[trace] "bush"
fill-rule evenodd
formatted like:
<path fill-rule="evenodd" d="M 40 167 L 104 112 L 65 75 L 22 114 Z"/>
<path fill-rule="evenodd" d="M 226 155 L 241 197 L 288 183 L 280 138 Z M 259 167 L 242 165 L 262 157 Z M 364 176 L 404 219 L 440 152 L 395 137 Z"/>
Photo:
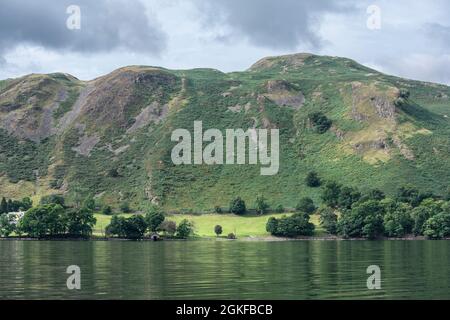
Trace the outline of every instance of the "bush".
<path fill-rule="evenodd" d="M 177 228 L 176 235 L 177 233 L 177 237 L 184 239 L 188 238 L 189 236 L 193 234 L 193 226 L 192 222 L 191 222 L 186 219 L 182 220 Z"/>
<path fill-rule="evenodd" d="M 305 182 L 308 187 L 312 187 L 313 188 L 318 187 L 321 185 L 321 181 L 318 175 L 315 171 L 312 171 L 308 173 L 305 179 Z"/>
<path fill-rule="evenodd" d="M 312 199 L 308 197 L 304 197 L 302 198 L 301 198 L 295 209 L 298 211 L 309 214 L 311 214 L 317 209 Z"/>
<path fill-rule="evenodd" d="M 214 228 L 214 232 L 216 235 L 217 236 L 221 235 L 223 231 L 222 228 L 222 226 L 218 225 L 217 224 Z"/>
<path fill-rule="evenodd" d="M 102 214 L 107 215 L 111 215 L 113 212 L 111 206 L 107 205 L 106 205 L 104 206 L 103 206 L 102 210 Z"/>
<path fill-rule="evenodd" d="M 321 134 L 325 133 L 331 126 L 332 125 L 332 121 L 327 118 L 322 112 L 315 112 L 310 114 L 309 113 L 308 117 L 315 131 Z"/>
<path fill-rule="evenodd" d="M 173 236 L 175 233 L 177 228 L 176 223 L 176 222 L 168 220 L 165 220 L 160 224 L 159 229 L 165 233 L 170 234 L 168 235 Z"/>
<path fill-rule="evenodd" d="M 214 212 L 218 214 L 224 213 L 223 212 L 223 211 L 221 207 L 219 206 L 215 206 L 214 208 Z"/>
<path fill-rule="evenodd" d="M 331 208 L 326 207 L 322 207 L 318 209 L 318 210 L 320 225 L 330 234 L 335 235 L 337 232 L 337 220 L 338 220 L 337 216 Z"/>
<path fill-rule="evenodd" d="M 246 213 L 246 206 L 244 201 L 239 197 L 233 199 L 230 204 L 230 212 L 236 214 L 241 215 Z"/>
<path fill-rule="evenodd" d="M 278 213 L 283 213 L 285 210 L 286 209 L 282 206 L 284 205 L 278 204 L 274 209 L 275 212 Z"/>
<path fill-rule="evenodd" d="M 227 235 L 227 239 L 233 240 L 236 239 L 236 235 L 234 233 L 230 233 Z"/>
<path fill-rule="evenodd" d="M 128 201 L 123 201 L 125 202 L 122 202 L 120 206 L 120 210 L 124 213 L 130 213 L 131 211 L 130 206 Z"/>

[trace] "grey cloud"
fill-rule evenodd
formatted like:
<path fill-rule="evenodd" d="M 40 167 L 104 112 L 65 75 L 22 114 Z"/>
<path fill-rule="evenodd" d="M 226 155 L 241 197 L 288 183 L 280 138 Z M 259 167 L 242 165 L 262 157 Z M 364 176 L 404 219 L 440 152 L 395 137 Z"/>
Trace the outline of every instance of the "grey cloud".
<path fill-rule="evenodd" d="M 219 25 L 224 24 L 232 30 L 228 37 L 246 37 L 253 45 L 277 49 L 294 49 L 300 44 L 316 48 L 321 47 L 322 41 L 315 31 L 320 21 L 320 15 L 329 12 L 337 12 L 351 9 L 347 2 L 286 0 L 282 1 L 266 0 L 225 0 L 192 0 L 197 5 L 203 17 L 203 22 L 207 25 Z M 218 36 L 223 39 L 224 35 Z"/>
<path fill-rule="evenodd" d="M 424 29 L 426 36 L 428 36 L 431 40 L 439 42 L 439 44 L 447 50 L 447 52 L 450 47 L 450 27 L 437 23 L 429 23 L 425 24 L 423 29 Z"/>
<path fill-rule="evenodd" d="M 19 45 L 26 44 L 36 45 L 59 51 L 66 50 L 87 53 L 103 52 L 119 48 L 129 49 L 134 52 L 158 53 L 162 51 L 165 45 L 165 35 L 154 21 L 147 18 L 144 5 L 137 1 L 117 0 L 113 1 L 107 0 L 60 0 L 56 1 L 48 0 L 33 1 L 21 0 L 3 0 L 1 4 L 0 17 L 0 53 L 13 49 Z M 66 26 L 66 21 L 69 16 L 66 12 L 68 5 L 78 5 L 81 10 L 81 30 L 69 30 Z"/>

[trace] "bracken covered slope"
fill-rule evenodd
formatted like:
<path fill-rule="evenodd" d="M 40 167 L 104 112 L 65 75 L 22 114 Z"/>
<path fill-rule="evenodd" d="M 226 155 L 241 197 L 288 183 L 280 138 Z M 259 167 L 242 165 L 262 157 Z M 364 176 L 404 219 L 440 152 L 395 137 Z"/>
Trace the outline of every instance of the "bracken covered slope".
<path fill-rule="evenodd" d="M 302 53 L 293 55 L 264 58 L 243 72 L 225 73 L 212 69 L 170 70 L 155 67 L 135 66 L 121 68 L 105 76 L 85 82 L 66 74 L 31 75 L 0 81 L 0 195 L 11 197 L 65 193 L 69 198 L 76 193 L 92 194 L 104 202 L 117 205 L 126 200 L 136 207 L 148 202 L 159 203 L 170 209 L 207 209 L 228 204 L 232 197 L 239 195 L 252 204 L 257 194 L 263 194 L 271 203 L 292 207 L 302 195 L 318 199 L 319 190 L 305 186 L 304 179 L 309 170 L 317 171 L 321 177 L 364 189 L 379 188 L 390 194 L 401 185 L 412 184 L 424 191 L 429 190 L 439 194 L 447 190 L 450 179 L 450 88 L 443 85 L 408 80 L 383 74 L 348 59 Z M 192 131 L 195 120 L 203 120 L 203 129 L 252 128 L 280 128 L 280 168 L 277 175 L 261 177 L 259 165 L 174 165 L 171 160 L 171 150 L 176 143 L 170 140 L 172 131 L 180 127 Z M 321 134 L 312 128 L 309 114 L 319 111 L 333 122 L 329 130 Z"/>

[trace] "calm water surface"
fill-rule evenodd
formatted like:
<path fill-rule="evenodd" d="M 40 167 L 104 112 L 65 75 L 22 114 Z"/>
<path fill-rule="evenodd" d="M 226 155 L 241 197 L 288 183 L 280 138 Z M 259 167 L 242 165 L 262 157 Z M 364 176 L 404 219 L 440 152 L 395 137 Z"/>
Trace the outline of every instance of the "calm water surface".
<path fill-rule="evenodd" d="M 340 299 L 422 299 L 450 299 L 450 241 L 400 241 L 292 241 L 270 242 L 204 241 L 167 241 L 163 242 L 97 241 L 78 242 L 62 241 L 0 241 L 0 299 L 23 299 Z M 78 265 L 81 269 L 81 290 L 68 290 L 66 286 L 66 268 L 70 265 Z M 368 290 L 366 268 L 370 265 L 381 266 L 382 290 Z"/>

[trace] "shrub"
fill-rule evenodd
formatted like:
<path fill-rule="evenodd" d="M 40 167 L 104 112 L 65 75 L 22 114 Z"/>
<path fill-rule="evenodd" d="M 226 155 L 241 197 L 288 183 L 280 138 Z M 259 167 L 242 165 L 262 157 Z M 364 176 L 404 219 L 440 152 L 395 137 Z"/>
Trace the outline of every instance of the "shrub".
<path fill-rule="evenodd" d="M 131 211 L 130 206 L 128 201 L 123 201 L 125 202 L 122 202 L 120 206 L 120 210 L 124 213 L 130 213 Z"/>
<path fill-rule="evenodd" d="M 286 209 L 282 206 L 284 205 L 278 204 L 274 209 L 275 212 L 278 213 L 283 213 L 285 210 Z"/>
<path fill-rule="evenodd" d="M 175 234 L 177 228 L 176 223 L 175 221 L 165 220 L 160 224 L 159 229 L 160 230 L 172 236 Z"/>
<path fill-rule="evenodd" d="M 236 239 L 236 235 L 234 233 L 230 233 L 227 235 L 227 239 L 233 240 Z"/>
<path fill-rule="evenodd" d="M 243 201 L 240 197 L 236 197 L 238 198 L 233 199 L 230 204 L 230 212 L 236 214 L 241 215 L 246 213 L 246 206 L 244 200 Z"/>
<path fill-rule="evenodd" d="M 308 117 L 315 131 L 321 134 L 325 133 L 331 126 L 332 125 L 332 121 L 327 118 L 322 112 L 315 112 L 310 114 L 309 113 Z"/>
<path fill-rule="evenodd" d="M 312 171 L 308 173 L 305 179 L 305 182 L 308 187 L 312 187 L 313 188 L 318 187 L 321 185 L 321 181 L 318 175 L 315 171 Z"/>
<path fill-rule="evenodd" d="M 102 210 L 102 214 L 107 215 L 111 215 L 113 212 L 111 206 L 107 205 L 106 205 L 104 206 L 103 206 Z"/>

